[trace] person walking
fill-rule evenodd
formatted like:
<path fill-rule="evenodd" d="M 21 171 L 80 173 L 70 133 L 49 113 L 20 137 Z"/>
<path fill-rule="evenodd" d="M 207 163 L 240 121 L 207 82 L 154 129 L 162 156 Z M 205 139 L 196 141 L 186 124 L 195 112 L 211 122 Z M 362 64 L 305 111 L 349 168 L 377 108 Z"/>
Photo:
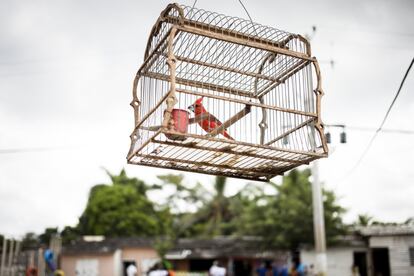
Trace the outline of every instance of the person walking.
<path fill-rule="evenodd" d="M 223 267 L 219 266 L 219 262 L 218 261 L 214 261 L 212 266 L 210 267 L 209 272 L 209 276 L 225 276 L 226 274 L 226 269 Z"/>
<path fill-rule="evenodd" d="M 126 272 L 127 276 L 136 276 L 138 271 L 136 266 L 132 263 L 127 267 Z"/>

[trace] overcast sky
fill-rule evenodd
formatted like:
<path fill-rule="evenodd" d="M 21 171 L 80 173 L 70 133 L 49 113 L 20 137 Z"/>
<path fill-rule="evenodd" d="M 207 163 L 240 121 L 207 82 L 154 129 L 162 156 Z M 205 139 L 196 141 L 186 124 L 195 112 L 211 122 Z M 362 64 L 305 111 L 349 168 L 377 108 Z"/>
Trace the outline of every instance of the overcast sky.
<path fill-rule="evenodd" d="M 151 182 L 155 181 L 155 175 L 171 171 L 127 165 L 125 157 L 129 147 L 129 136 L 133 127 L 133 110 L 130 106 L 133 77 L 142 61 L 148 35 L 159 14 L 167 6 L 168 1 L 76 1 L 72 0 L 46 1 L 24 1 L 2 0 L 0 4 L 0 150 L 43 148 L 48 150 L 41 151 L 0 153 L 0 233 L 17 237 L 28 231 L 41 232 L 45 227 L 75 225 L 85 205 L 90 187 L 108 181 L 102 166 L 117 174 L 125 166 L 128 174 Z M 321 62 L 323 85 L 326 95 L 323 99 L 323 121 L 328 124 L 341 123 L 351 126 L 378 127 L 414 54 L 414 0 L 348 1 L 281 1 L 275 0 L 261 1 L 243 0 L 253 19 L 260 23 L 300 34 L 311 34 L 313 24 L 318 28 L 312 40 L 313 53 Z M 414 215 L 414 135 L 381 133 L 360 165 L 352 174 L 348 173 L 357 161 L 372 136 L 372 132 L 347 129 L 348 144 L 339 144 L 339 133 L 334 131 L 330 157 L 320 162 L 320 174 L 325 186 L 334 190 L 340 197 L 340 203 L 349 209 L 345 219 L 351 223 L 359 213 L 367 213 L 381 221 L 402 221 Z M 411 72 L 385 127 L 414 130 L 414 72 Z M 196 7 L 245 18 L 246 14 L 237 0 L 198 0 Z M 233 193 L 245 185 L 245 181 L 231 180 L 227 193 Z M 207 184 L 211 182 L 211 177 L 188 173 L 187 180 L 200 179 Z M 186 1 L 181 4 L 192 5 L 193 1 Z M 333 69 L 328 60 L 335 60 Z"/>

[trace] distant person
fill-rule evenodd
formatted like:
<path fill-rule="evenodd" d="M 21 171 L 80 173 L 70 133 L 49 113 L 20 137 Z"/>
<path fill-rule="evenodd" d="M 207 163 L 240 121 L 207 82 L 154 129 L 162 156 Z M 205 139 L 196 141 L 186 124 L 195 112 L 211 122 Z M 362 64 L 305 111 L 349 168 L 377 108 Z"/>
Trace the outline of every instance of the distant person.
<path fill-rule="evenodd" d="M 214 261 L 213 264 L 209 270 L 209 276 L 225 276 L 226 274 L 226 269 L 222 267 L 219 266 L 219 262 L 218 261 Z"/>
<path fill-rule="evenodd" d="M 352 276 L 360 276 L 359 269 L 359 267 L 355 265 L 353 265 L 352 270 Z"/>
<path fill-rule="evenodd" d="M 148 273 L 148 276 L 169 276 L 169 274 L 167 270 L 159 263 L 157 263 L 155 267 Z"/>
<path fill-rule="evenodd" d="M 268 272 L 267 274 L 268 271 L 266 263 L 263 261 L 262 263 L 261 261 L 260 267 L 256 269 L 256 272 L 258 276 L 267 276 Z"/>
<path fill-rule="evenodd" d="M 295 259 L 294 261 L 293 259 L 292 267 L 290 273 L 290 275 L 295 276 L 305 276 L 305 266 L 301 263 L 299 259 Z"/>
<path fill-rule="evenodd" d="M 136 266 L 132 263 L 127 267 L 126 272 L 127 276 L 136 276 L 138 271 Z"/>
<path fill-rule="evenodd" d="M 286 264 L 281 261 L 276 261 L 272 266 L 272 276 L 288 276 L 289 274 L 288 268 Z"/>
<path fill-rule="evenodd" d="M 297 273 L 296 267 L 293 263 L 289 271 L 289 276 L 299 276 L 298 271 Z"/>
<path fill-rule="evenodd" d="M 306 275 L 305 273 L 305 269 L 306 271 L 304 264 L 303 264 L 299 261 L 297 265 L 296 270 L 299 276 L 304 276 Z"/>
<path fill-rule="evenodd" d="M 26 276 L 38 276 L 38 269 L 35 267 L 29 267 L 26 271 Z"/>

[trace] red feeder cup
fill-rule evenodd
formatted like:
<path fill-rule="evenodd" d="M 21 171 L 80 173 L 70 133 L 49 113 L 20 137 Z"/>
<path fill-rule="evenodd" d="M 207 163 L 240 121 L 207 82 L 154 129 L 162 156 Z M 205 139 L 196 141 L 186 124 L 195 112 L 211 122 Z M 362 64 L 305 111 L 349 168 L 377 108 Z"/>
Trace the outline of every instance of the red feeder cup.
<path fill-rule="evenodd" d="M 173 127 L 174 131 L 179 133 L 186 134 L 188 130 L 189 120 L 189 113 L 187 110 L 181 109 L 173 109 L 171 113 L 171 116 L 174 122 Z M 185 140 L 186 138 L 185 136 L 172 134 L 165 134 L 168 139 L 175 140 Z"/>

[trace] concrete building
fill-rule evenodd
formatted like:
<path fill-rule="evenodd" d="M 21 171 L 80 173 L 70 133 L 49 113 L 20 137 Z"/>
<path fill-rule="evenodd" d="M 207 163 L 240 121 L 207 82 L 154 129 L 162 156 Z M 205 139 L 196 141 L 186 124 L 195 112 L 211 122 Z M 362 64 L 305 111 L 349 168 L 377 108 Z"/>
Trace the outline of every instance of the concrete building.
<path fill-rule="evenodd" d="M 360 276 L 368 276 L 368 261 L 369 263 L 368 254 L 369 250 L 365 239 L 359 235 L 355 234 L 344 237 L 340 240 L 338 245 L 328 247 L 327 251 L 328 261 L 328 275 L 343 276 L 348 276 L 352 275 L 352 269 L 355 263 L 359 268 L 360 272 Z M 308 246 L 304 246 L 300 251 L 301 260 L 305 265 L 310 266 L 316 262 L 316 255 L 312 247 Z"/>
<path fill-rule="evenodd" d="M 138 270 L 138 275 L 144 275 L 147 270 L 159 260 L 158 256 L 153 246 L 152 241 L 142 238 L 112 238 L 106 239 L 102 237 L 98 238 L 95 237 L 91 239 L 87 237 L 86 239 L 64 247 L 60 259 L 61 267 L 67 276 L 78 276 L 82 275 L 95 276 L 121 276 L 130 264 L 134 264 Z"/>
<path fill-rule="evenodd" d="M 367 227 L 363 227 L 355 230 L 354 235 L 346 237 L 347 242 L 337 246 L 329 247 L 327 251 L 328 261 L 328 275 L 343 276 L 352 275 L 352 267 L 358 267 L 359 275 L 364 276 L 414 276 L 414 226 L 406 225 L 374 225 Z M 315 263 L 315 255 L 313 250 L 305 247 L 301 251 L 301 257 L 304 264 L 311 264 Z"/>
<path fill-rule="evenodd" d="M 328 259 L 328 275 L 341 276 L 357 275 L 364 276 L 414 276 L 414 226 L 398 225 L 386 226 L 373 226 L 357 229 L 351 234 L 342 238 L 338 245 L 329 247 L 327 251 Z M 288 251 L 272 250 L 266 250 L 261 247 L 261 239 L 252 237 L 235 238 L 231 237 L 219 237 L 212 239 L 182 239 L 167 253 L 166 258 L 173 264 L 176 271 L 180 271 L 182 275 L 205 275 L 214 260 L 220 261 L 222 265 L 226 267 L 229 276 L 254 275 L 255 268 L 263 261 L 270 263 L 276 259 L 290 264 L 291 258 Z M 106 239 L 93 237 L 64 247 L 60 259 L 62 268 L 68 276 L 110 276 L 122 276 L 129 264 L 135 264 L 138 269 L 138 275 L 145 275 L 149 268 L 159 261 L 153 241 L 141 238 L 114 238 Z M 315 255 L 312 247 L 303 247 L 300 251 L 301 261 L 308 267 L 315 263 Z M 353 274 L 353 272 L 357 268 L 360 274 Z"/>
<path fill-rule="evenodd" d="M 219 261 L 222 266 L 226 267 L 229 275 L 253 275 L 253 271 L 264 260 L 270 261 L 278 259 L 288 262 L 289 256 L 288 251 L 266 250 L 261 249 L 261 239 L 250 237 L 237 238 L 227 237 L 219 237 L 212 239 L 180 239 L 173 248 L 167 253 L 166 257 L 173 265 L 177 275 L 195 276 L 206 275 L 214 260 Z M 151 266 L 159 261 L 153 240 L 140 238 L 105 238 L 88 237 L 85 239 L 64 247 L 60 259 L 61 267 L 67 276 L 118 276 L 125 275 L 125 271 L 129 264 L 134 264 L 138 269 L 138 276 L 144 276 Z"/>
<path fill-rule="evenodd" d="M 373 226 L 361 229 L 359 233 L 367 239 L 370 258 L 372 265 L 371 271 L 373 276 L 382 275 L 405 276 L 414 275 L 414 226 L 404 225 L 391 225 L 387 226 Z"/>

